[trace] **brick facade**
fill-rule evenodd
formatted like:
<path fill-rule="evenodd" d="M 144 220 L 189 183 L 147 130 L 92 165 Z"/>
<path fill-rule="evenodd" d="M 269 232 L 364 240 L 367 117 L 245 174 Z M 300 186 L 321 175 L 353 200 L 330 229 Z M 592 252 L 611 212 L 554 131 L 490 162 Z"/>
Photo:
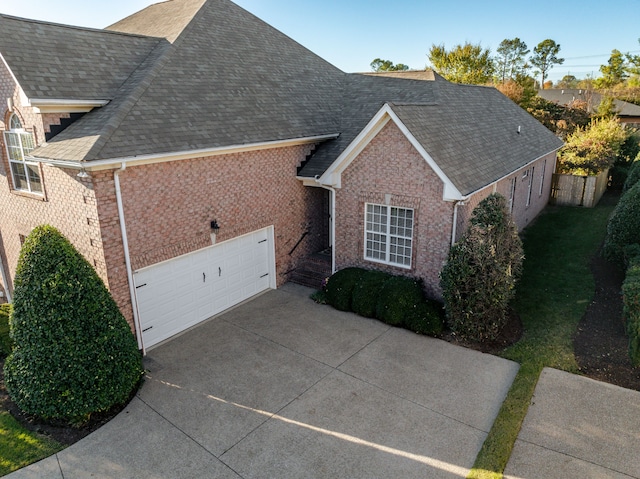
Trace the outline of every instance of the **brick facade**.
<path fill-rule="evenodd" d="M 346 169 L 342 174 L 342 187 L 336 191 L 336 269 L 352 266 L 383 270 L 391 273 L 423 278 L 428 296 L 440 299 L 439 274 L 446 260 L 451 242 L 455 203 L 443 201 L 443 183 L 393 122 L 389 122 Z M 483 199 L 495 191 L 509 199 L 513 179 L 516 185 L 513 206 L 513 216 L 519 230 L 523 229 L 542 211 L 549 199 L 552 175 L 555 168 L 555 153 L 551 153 L 525 168 L 474 194 L 457 208 L 456 240 L 464 232 L 473 209 Z M 412 264 L 410 269 L 374 262 L 364 258 L 365 203 L 373 203 L 414 209 L 414 222 Z M 529 178 L 532 178 L 530 202 L 527 206 Z"/>
<path fill-rule="evenodd" d="M 453 218 L 453 204 L 442 201 L 444 185 L 441 181 L 393 122 L 389 122 L 342 174 L 342 187 L 336 192 L 336 268 L 341 269 L 350 266 L 384 270 L 396 274 L 423 278 L 428 295 L 439 297 L 438 276 L 449 250 Z M 411 269 L 407 269 L 364 260 L 364 212 L 366 203 L 387 204 L 414 209 L 413 256 Z"/>
<path fill-rule="evenodd" d="M 322 209 L 323 191 L 315 188 L 305 188 L 295 177 L 296 169 L 309 152 L 310 146 L 296 146 L 210 157 L 129 167 L 120 174 L 120 180 L 131 261 L 134 270 L 212 245 L 210 223 L 215 219 L 220 227 L 215 243 L 222 242 L 268 226 L 274 225 L 277 286 L 282 285 L 297 262 L 308 254 L 321 249 L 326 235 L 321 218 L 313 213 Z M 120 226 L 118 219 L 113 170 L 92 173 L 106 264 L 111 292 L 130 322 L 132 316 Z"/>
<path fill-rule="evenodd" d="M 274 225 L 277 285 L 283 284 L 300 259 L 327 246 L 326 219 L 316 212 L 326 210 L 326 191 L 304 187 L 296 178 L 296 169 L 309 153 L 312 145 L 302 145 L 187 160 L 131 166 L 119 173 L 132 266 L 134 270 L 212 245 L 210 223 L 214 218 L 220 225 L 217 243 L 269 226 Z M 14 278 L 22 239 L 35 227 L 47 223 L 59 229 L 90 262 L 107 285 L 126 318 L 133 327 L 133 317 L 115 189 L 114 170 L 95 171 L 86 179 L 77 178 L 78 171 L 40 165 L 44 196 L 14 191 L 4 141 L 0 138 L 2 151 L 0 166 L 0 254 L 8 276 Z M 32 108 L 21 104 L 21 95 L 4 66 L 0 64 L 0 97 L 13 98 L 14 108 L 26 129 L 34 133 L 37 144 L 41 144 L 51 125 L 68 116 L 63 114 L 36 114 Z M 0 119 L 0 130 L 4 130 L 12 112 L 5 108 Z M 4 285 L 0 278 L 0 291 L 13 285 Z"/>

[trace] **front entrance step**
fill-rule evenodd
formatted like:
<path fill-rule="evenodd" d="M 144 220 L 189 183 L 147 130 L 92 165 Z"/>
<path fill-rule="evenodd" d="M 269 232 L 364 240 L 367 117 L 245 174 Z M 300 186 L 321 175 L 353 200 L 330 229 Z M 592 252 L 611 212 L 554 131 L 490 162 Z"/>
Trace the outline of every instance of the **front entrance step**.
<path fill-rule="evenodd" d="M 288 281 L 299 284 L 316 289 L 321 289 L 325 280 L 331 275 L 331 254 L 323 253 L 315 253 L 302 260 L 297 268 L 292 273 Z"/>

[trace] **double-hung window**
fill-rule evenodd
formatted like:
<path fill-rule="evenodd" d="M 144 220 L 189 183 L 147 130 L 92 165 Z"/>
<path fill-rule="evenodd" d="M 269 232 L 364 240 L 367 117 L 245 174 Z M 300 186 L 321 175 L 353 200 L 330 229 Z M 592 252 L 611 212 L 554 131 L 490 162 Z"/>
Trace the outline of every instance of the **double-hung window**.
<path fill-rule="evenodd" d="M 414 209 L 404 208 L 373 204 L 366 204 L 365 219 L 365 259 L 373 261 L 407 268 L 411 268 L 413 237 Z"/>
<path fill-rule="evenodd" d="M 12 176 L 14 189 L 24 191 L 40 194 L 42 193 L 42 182 L 38 163 L 28 161 L 27 157 L 35 148 L 35 141 L 32 133 L 25 131 L 18 117 L 14 113 L 10 118 L 9 125 L 10 129 L 4 132 L 4 138 Z"/>

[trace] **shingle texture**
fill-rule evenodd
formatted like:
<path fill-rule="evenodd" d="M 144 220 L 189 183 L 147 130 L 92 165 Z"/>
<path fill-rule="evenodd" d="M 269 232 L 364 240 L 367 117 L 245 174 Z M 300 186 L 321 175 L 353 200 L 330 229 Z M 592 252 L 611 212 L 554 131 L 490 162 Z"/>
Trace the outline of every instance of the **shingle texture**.
<path fill-rule="evenodd" d="M 408 72 L 390 76 L 346 74 L 228 0 L 171 0 L 152 6 L 109 27 L 116 31 L 83 29 L 0 16 L 0 52 L 30 98 L 83 99 L 110 99 L 109 104 L 90 112 L 32 153 L 37 157 L 73 161 L 92 161 L 339 134 L 338 138 L 321 144 L 300 172 L 303 177 L 322 175 L 384 105 L 388 104 L 463 195 L 476 190 L 559 147 L 561 142 L 527 113 L 494 89 L 451 84 L 432 72 Z"/>
<path fill-rule="evenodd" d="M 190 22 L 196 13 L 204 4 L 205 0 L 172 0 L 154 4 L 106 28 L 108 30 L 130 33 L 142 34 L 149 36 L 165 38 L 171 42 L 175 41 Z M 167 19 L 172 19 L 168 23 Z"/>
<path fill-rule="evenodd" d="M 0 53 L 13 72 L 28 97 L 34 99 L 58 99 L 109 100 L 114 98 L 120 87 L 160 41 L 159 39 L 52 24 L 0 15 Z"/>

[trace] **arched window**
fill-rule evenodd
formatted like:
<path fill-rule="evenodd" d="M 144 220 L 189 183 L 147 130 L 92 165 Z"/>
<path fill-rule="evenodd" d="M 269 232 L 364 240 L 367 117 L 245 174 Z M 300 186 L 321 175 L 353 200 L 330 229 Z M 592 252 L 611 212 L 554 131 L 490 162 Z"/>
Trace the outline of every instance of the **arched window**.
<path fill-rule="evenodd" d="M 25 131 L 19 118 L 16 114 L 12 114 L 9 120 L 9 130 L 4 132 L 4 137 L 12 175 L 14 189 L 36 193 L 42 193 L 42 183 L 40 175 L 40 169 L 38 163 L 28 160 L 28 156 L 35 148 L 35 141 L 32 133 Z"/>

